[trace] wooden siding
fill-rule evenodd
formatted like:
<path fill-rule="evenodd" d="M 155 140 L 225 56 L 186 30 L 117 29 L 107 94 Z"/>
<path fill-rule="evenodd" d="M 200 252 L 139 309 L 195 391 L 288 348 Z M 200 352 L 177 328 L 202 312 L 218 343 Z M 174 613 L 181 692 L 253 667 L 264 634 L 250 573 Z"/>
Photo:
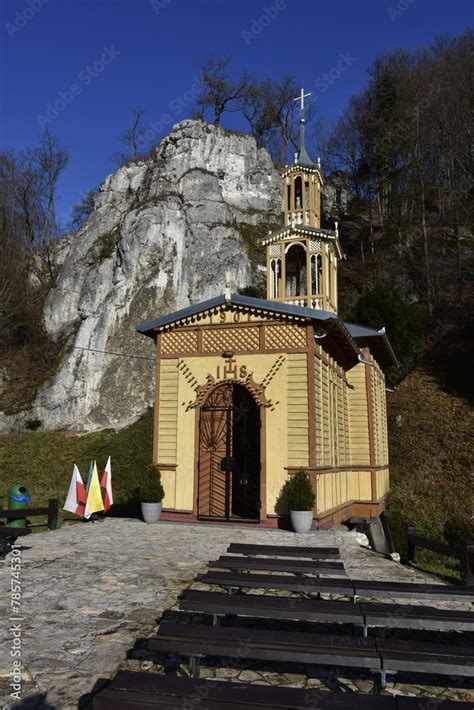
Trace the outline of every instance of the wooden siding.
<path fill-rule="evenodd" d="M 370 501 L 372 497 L 371 494 L 371 475 L 370 471 L 363 471 L 352 470 L 348 471 L 333 471 L 316 475 L 316 492 L 317 496 L 315 513 L 319 516 L 330 510 L 346 504 L 352 501 Z"/>
<path fill-rule="evenodd" d="M 388 465 L 388 443 L 386 413 L 386 403 L 385 380 L 384 375 L 377 363 L 375 363 L 370 372 L 373 409 L 374 433 L 375 464 L 380 466 L 384 465 Z"/>
<path fill-rule="evenodd" d="M 369 426 L 366 387 L 366 379 L 365 365 L 361 363 L 352 368 L 347 374 L 348 381 L 350 386 L 348 400 L 349 421 L 350 433 L 350 453 L 351 465 L 368 465 L 370 461 L 369 438 Z"/>
<path fill-rule="evenodd" d="M 350 465 L 349 421 L 347 391 L 347 383 L 331 366 L 324 362 L 316 355 L 314 364 L 315 370 L 315 418 L 316 440 L 316 466 Z"/>
<path fill-rule="evenodd" d="M 288 449 L 288 466 L 308 466 L 309 462 L 308 437 L 308 391 L 307 358 L 305 353 L 288 354 L 287 377 L 287 427 Z"/>
<path fill-rule="evenodd" d="M 376 498 L 380 499 L 386 495 L 389 491 L 389 470 L 388 468 L 379 470 L 376 473 Z"/>
<path fill-rule="evenodd" d="M 162 359 L 160 369 L 159 406 L 158 429 L 158 445 L 157 460 L 163 463 L 176 464 L 177 456 L 177 429 L 178 407 L 178 359 Z"/>

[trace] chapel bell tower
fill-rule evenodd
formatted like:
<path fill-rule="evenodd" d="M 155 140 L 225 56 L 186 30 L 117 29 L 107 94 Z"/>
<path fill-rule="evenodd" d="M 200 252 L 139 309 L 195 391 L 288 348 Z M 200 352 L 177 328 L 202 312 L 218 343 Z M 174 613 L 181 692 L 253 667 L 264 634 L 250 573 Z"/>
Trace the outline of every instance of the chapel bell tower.
<path fill-rule="evenodd" d="M 323 183 L 321 175 L 319 160 L 317 165 L 313 164 L 306 150 L 305 143 L 305 127 L 304 100 L 308 95 L 301 89 L 301 95 L 294 100 L 300 102 L 300 145 L 293 164 L 286 167 L 282 175 L 284 194 L 283 204 L 284 226 L 260 240 L 267 248 L 267 299 L 309 308 L 337 312 L 337 264 L 342 255 L 337 228 L 333 231 L 321 229 L 321 190 Z"/>

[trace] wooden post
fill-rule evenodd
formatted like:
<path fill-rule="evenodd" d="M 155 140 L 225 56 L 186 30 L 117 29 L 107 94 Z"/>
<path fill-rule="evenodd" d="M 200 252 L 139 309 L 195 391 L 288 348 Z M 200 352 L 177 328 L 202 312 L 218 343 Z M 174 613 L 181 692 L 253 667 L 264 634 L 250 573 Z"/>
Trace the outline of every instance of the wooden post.
<path fill-rule="evenodd" d="M 465 580 L 465 584 L 468 586 L 474 585 L 474 540 L 466 540 L 462 549 L 461 556 L 461 568 L 464 574 Z"/>
<path fill-rule="evenodd" d="M 57 529 L 58 525 L 58 499 L 50 499 L 48 503 L 48 529 L 53 530 Z"/>
<path fill-rule="evenodd" d="M 416 564 L 417 560 L 416 545 L 412 543 L 411 536 L 416 534 L 416 525 L 412 522 L 408 522 L 406 525 L 406 544 L 407 558 L 408 560 Z"/>

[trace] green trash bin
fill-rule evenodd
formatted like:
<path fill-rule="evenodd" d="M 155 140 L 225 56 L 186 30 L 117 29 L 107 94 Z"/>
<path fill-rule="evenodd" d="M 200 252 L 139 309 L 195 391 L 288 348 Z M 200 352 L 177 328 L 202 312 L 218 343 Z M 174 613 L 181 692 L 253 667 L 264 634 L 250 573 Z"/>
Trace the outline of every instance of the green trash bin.
<path fill-rule="evenodd" d="M 25 509 L 31 498 L 26 487 L 20 483 L 16 483 L 9 489 L 8 504 L 8 509 L 10 510 Z M 17 527 L 22 528 L 27 526 L 27 522 L 26 517 L 15 519 L 8 519 L 7 524 L 11 527 Z"/>

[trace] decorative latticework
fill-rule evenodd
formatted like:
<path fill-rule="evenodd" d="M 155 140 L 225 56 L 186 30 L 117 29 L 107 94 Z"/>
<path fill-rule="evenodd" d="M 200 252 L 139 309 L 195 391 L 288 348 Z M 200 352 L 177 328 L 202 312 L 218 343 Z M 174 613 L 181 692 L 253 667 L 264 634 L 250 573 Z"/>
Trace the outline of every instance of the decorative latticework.
<path fill-rule="evenodd" d="M 265 344 L 267 349 L 292 348 L 306 347 L 306 332 L 304 328 L 288 324 L 284 324 L 282 325 L 266 326 Z"/>
<path fill-rule="evenodd" d="M 317 251 L 321 249 L 321 241 L 319 240 L 310 240 L 310 251 Z"/>
<path fill-rule="evenodd" d="M 281 244 L 271 244 L 270 247 L 270 255 L 280 255 L 281 253 Z"/>
<path fill-rule="evenodd" d="M 258 328 L 254 327 L 246 328 L 233 328 L 211 329 L 204 332 L 203 337 L 203 350 L 206 352 L 216 352 L 220 351 L 231 350 L 235 352 L 257 350 L 259 349 L 259 335 Z"/>
<path fill-rule="evenodd" d="M 184 330 L 182 331 L 172 331 L 161 334 L 161 351 L 163 354 L 191 352 L 195 352 L 197 349 L 197 332 L 190 330 Z"/>

